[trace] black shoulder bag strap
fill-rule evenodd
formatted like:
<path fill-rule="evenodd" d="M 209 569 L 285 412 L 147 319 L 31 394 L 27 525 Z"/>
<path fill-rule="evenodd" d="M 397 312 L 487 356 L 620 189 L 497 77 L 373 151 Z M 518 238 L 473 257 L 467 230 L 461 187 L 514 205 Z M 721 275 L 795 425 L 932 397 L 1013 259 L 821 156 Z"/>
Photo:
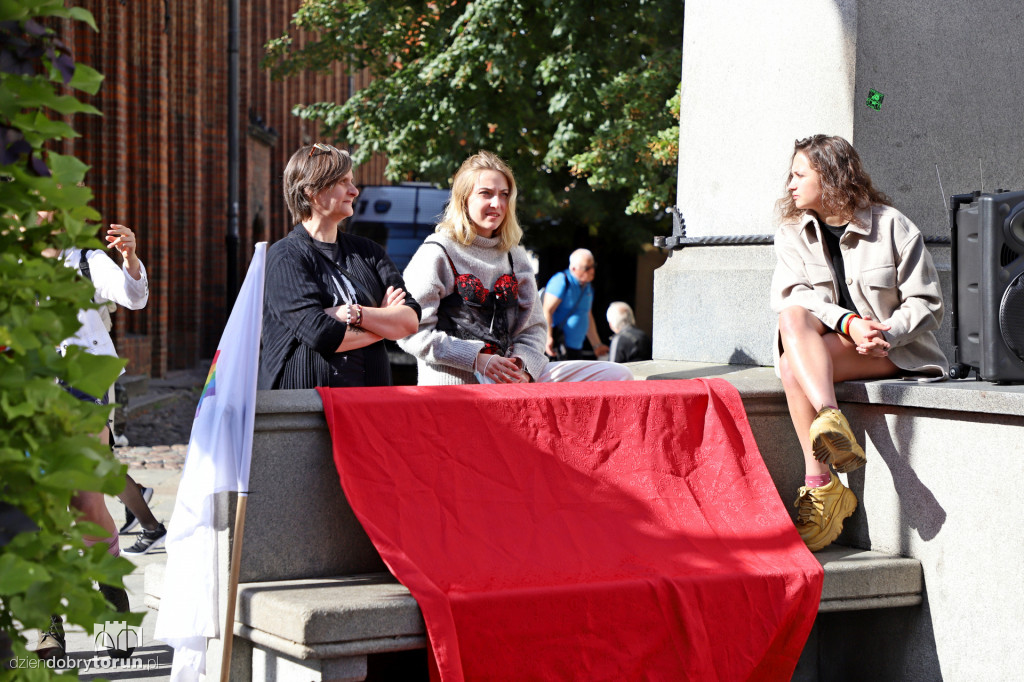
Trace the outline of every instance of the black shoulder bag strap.
<path fill-rule="evenodd" d="M 80 257 L 79 270 L 82 276 L 89 281 L 92 282 L 91 273 L 87 255 L 89 251 L 94 249 L 86 249 L 84 248 L 80 250 Z"/>

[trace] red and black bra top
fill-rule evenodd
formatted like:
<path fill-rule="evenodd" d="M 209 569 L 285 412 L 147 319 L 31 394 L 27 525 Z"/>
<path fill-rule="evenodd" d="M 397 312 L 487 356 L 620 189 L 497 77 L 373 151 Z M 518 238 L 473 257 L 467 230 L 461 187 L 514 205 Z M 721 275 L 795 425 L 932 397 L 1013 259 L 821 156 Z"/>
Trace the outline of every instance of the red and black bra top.
<path fill-rule="evenodd" d="M 479 278 L 470 273 L 463 274 L 459 273 L 446 249 L 442 245 L 437 244 L 444 252 L 455 278 L 456 288 L 462 299 L 470 305 L 485 305 L 490 296 L 497 307 L 506 307 L 518 301 L 518 281 L 514 274 L 514 267 L 511 252 L 507 253 L 511 274 L 502 274 L 495 282 L 491 291 L 485 288 Z"/>
<path fill-rule="evenodd" d="M 519 283 L 514 273 L 514 265 L 511 253 L 507 253 L 510 273 L 500 275 L 488 292 L 478 277 L 470 273 L 460 274 L 444 246 L 435 242 L 425 242 L 438 246 L 444 252 L 455 279 L 455 290 L 443 297 L 439 303 L 437 329 L 458 338 L 481 341 L 485 344 L 481 352 L 506 356 L 512 352 L 513 344 L 511 333 L 518 310 Z"/>

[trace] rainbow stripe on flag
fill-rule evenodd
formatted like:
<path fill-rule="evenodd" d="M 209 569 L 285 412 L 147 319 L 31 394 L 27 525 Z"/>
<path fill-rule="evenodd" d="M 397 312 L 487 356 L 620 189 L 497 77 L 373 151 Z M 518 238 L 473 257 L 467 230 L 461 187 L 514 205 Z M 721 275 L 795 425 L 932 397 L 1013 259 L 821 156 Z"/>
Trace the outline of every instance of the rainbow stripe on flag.
<path fill-rule="evenodd" d="M 203 405 L 203 401 L 208 397 L 216 395 L 216 372 L 217 364 L 220 353 L 220 348 L 215 353 L 202 393 L 199 399 L 195 416 L 197 418 Z"/>

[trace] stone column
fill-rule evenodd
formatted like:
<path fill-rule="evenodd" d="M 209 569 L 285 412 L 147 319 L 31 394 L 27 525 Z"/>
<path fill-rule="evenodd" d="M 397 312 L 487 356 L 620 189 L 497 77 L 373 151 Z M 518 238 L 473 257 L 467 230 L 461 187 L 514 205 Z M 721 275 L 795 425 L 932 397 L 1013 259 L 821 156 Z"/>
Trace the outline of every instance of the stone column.
<path fill-rule="evenodd" d="M 794 140 L 816 133 L 843 135 L 855 145 L 875 183 L 929 237 L 948 237 L 948 225 L 934 165 L 939 166 L 945 196 L 980 189 L 984 171 L 984 189 L 1024 189 L 1024 87 L 1024 61 L 1020 54 L 1022 16 L 1016 0 L 982 0 L 968 5 L 950 0 L 738 0 L 725 4 L 712 0 L 688 0 L 684 28 L 678 199 L 689 238 L 775 234 L 774 202 L 783 195 Z M 768 308 L 769 285 L 775 260 L 771 245 L 691 246 L 675 252 L 655 274 L 654 358 L 718 363 L 771 364 L 774 318 Z M 932 245 L 930 249 L 949 292 L 948 246 Z M 878 110 L 866 105 L 871 89 L 884 95 Z M 951 346 L 947 317 L 939 336 L 948 353 Z"/>

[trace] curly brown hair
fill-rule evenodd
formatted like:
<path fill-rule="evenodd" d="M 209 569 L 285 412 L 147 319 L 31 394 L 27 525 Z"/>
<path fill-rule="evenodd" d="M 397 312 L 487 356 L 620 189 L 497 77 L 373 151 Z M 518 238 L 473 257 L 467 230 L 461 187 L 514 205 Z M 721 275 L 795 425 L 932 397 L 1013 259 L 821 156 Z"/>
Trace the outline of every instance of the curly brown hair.
<path fill-rule="evenodd" d="M 826 213 L 851 220 L 858 208 L 876 204 L 892 205 L 890 198 L 873 186 L 870 176 L 864 169 L 859 155 L 850 143 L 842 137 L 818 134 L 802 139 L 796 140 L 792 160 L 800 151 L 805 154 L 811 167 L 819 173 L 822 195 L 822 205 Z M 793 175 L 787 172 L 785 195 L 777 201 L 777 209 L 781 219 L 785 221 L 801 216 L 805 211 L 796 207 L 788 188 Z"/>

